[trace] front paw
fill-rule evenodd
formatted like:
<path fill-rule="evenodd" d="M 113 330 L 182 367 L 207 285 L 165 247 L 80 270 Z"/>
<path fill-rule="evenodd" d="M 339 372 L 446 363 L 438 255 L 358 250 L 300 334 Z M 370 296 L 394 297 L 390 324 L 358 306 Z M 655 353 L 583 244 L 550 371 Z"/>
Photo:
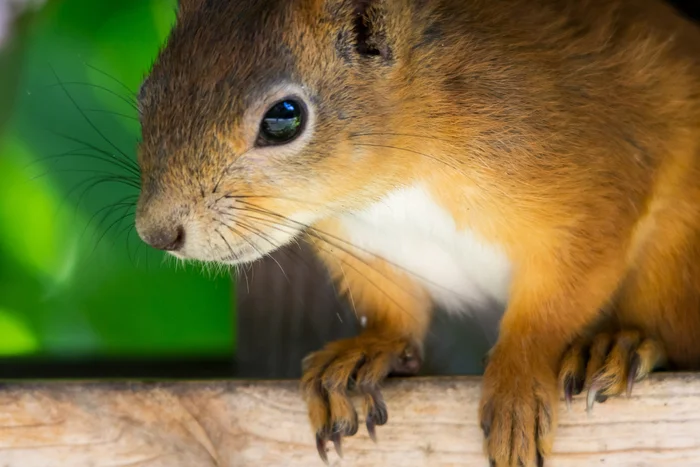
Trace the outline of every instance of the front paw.
<path fill-rule="evenodd" d="M 609 398 L 626 393 L 629 397 L 635 383 L 645 378 L 654 370 L 665 363 L 666 358 L 665 349 L 661 342 L 632 329 L 624 329 L 615 334 L 600 333 L 591 339 L 583 338 L 573 343 L 564 355 L 559 376 L 561 385 L 564 389 L 567 406 L 571 405 L 572 397 L 587 388 L 587 409 L 591 410 L 595 401 L 603 402 Z"/>
<path fill-rule="evenodd" d="M 497 350 L 491 358 L 484 374 L 482 398 L 480 408 L 480 419 L 485 438 L 485 450 L 491 466 L 518 467 L 543 466 L 545 458 L 551 450 L 554 429 L 556 424 L 557 394 L 557 380 L 555 372 L 546 365 L 533 364 L 501 352 Z"/>
<path fill-rule="evenodd" d="M 407 339 L 370 334 L 365 334 L 354 338 L 333 342 L 320 351 L 311 354 L 304 359 L 303 365 L 302 388 L 308 407 L 310 422 L 316 434 L 317 448 L 322 459 L 327 462 L 326 444 L 329 440 L 333 442 L 337 452 L 341 455 L 341 440 L 343 436 L 352 436 L 358 431 L 358 416 L 348 395 L 348 390 L 357 389 L 364 397 L 364 410 L 367 429 L 371 437 L 375 440 L 375 426 L 385 424 L 388 419 L 388 410 L 379 389 L 379 384 L 389 373 L 414 374 L 418 372 L 421 362 L 419 347 Z"/>

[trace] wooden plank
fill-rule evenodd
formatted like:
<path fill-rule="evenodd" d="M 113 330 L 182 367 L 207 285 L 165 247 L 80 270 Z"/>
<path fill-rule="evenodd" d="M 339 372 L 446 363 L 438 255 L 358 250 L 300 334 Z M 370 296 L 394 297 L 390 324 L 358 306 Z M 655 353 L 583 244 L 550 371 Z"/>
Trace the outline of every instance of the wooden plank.
<path fill-rule="evenodd" d="M 7 467 L 54 467 L 111 466 L 170 467 L 321 466 L 295 381 L 236 382 L 126 383 L 11 383 L 0 388 L 0 465 Z M 614 399 L 596 406 L 590 415 L 585 412 L 582 396 L 576 399 L 571 413 L 562 406 L 555 452 L 547 466 L 587 467 L 592 465 L 627 466 L 700 466 L 700 375 L 658 374 L 637 386 L 631 398 Z M 389 409 L 389 424 L 378 428 L 378 444 L 374 444 L 363 429 L 345 443 L 345 458 L 341 461 L 331 452 L 331 464 L 341 466 L 486 466 L 481 453 L 481 434 L 475 419 L 479 397 L 479 377 L 454 378 L 416 378 L 388 381 L 384 392 Z"/>

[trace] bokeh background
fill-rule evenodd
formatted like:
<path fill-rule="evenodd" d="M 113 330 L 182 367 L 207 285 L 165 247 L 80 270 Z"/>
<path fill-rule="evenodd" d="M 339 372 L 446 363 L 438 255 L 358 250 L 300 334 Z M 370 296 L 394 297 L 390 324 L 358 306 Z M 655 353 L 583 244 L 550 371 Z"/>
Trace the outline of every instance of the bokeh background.
<path fill-rule="evenodd" d="M 175 18 L 176 0 L 55 0 L 41 1 L 0 0 L 0 358 L 63 361 L 97 358 L 111 359 L 224 358 L 235 355 L 235 296 L 230 275 L 209 273 L 193 266 L 184 267 L 143 245 L 133 229 L 133 207 L 138 191 L 132 165 L 140 132 L 133 97 Z"/>

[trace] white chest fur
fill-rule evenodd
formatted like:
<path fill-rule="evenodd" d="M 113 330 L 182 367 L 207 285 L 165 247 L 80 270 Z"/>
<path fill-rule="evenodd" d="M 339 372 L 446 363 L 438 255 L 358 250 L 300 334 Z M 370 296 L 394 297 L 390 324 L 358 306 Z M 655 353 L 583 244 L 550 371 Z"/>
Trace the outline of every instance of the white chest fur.
<path fill-rule="evenodd" d="M 363 251 L 382 257 L 411 275 L 429 291 L 436 303 L 453 312 L 465 311 L 465 305 L 480 305 L 492 300 L 506 304 L 510 282 L 511 265 L 505 254 L 497 247 L 483 242 L 468 230 L 458 230 L 451 215 L 434 201 L 429 193 L 420 186 L 394 192 L 365 211 L 343 217 L 343 223 L 349 241 Z"/>

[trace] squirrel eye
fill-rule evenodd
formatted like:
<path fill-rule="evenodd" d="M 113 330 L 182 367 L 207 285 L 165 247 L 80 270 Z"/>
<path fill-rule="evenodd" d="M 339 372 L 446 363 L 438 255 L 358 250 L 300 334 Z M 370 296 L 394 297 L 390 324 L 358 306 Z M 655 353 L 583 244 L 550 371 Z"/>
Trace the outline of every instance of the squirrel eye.
<path fill-rule="evenodd" d="M 276 103 L 267 111 L 262 120 L 257 143 L 258 146 L 279 145 L 288 143 L 295 139 L 302 132 L 304 125 L 305 112 L 303 105 L 299 102 L 291 99 L 287 99 Z"/>

